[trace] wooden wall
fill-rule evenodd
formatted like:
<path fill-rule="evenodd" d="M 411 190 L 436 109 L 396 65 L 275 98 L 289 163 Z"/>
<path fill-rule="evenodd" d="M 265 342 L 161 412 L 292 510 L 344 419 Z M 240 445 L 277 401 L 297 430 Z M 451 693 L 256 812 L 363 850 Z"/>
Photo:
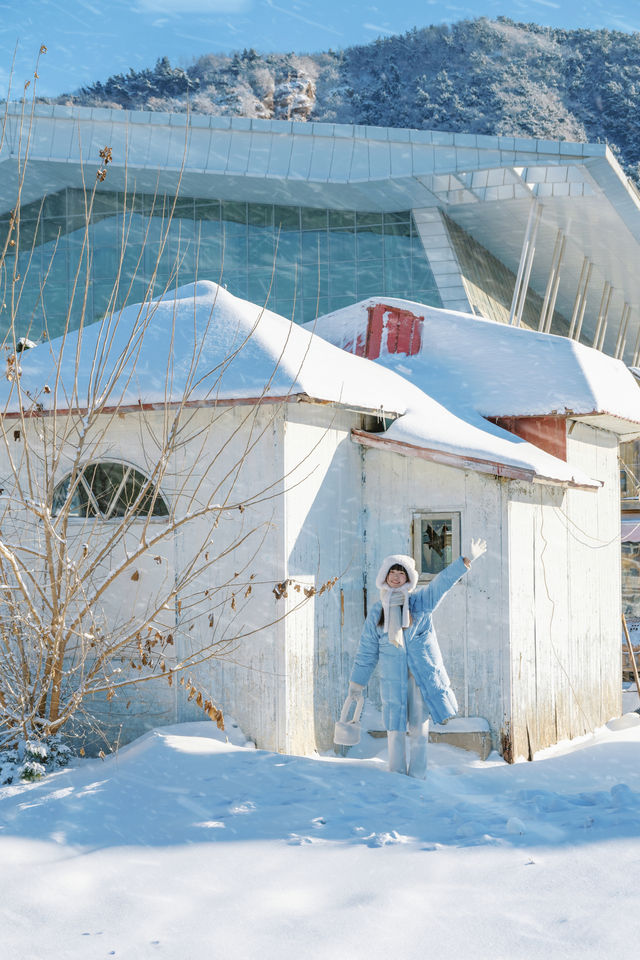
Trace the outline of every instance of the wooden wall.
<path fill-rule="evenodd" d="M 621 712 L 620 639 L 620 563 L 617 437 L 577 422 L 567 437 L 568 460 L 605 485 L 597 492 L 512 483 L 508 508 L 512 682 L 513 686 L 511 727 L 505 731 L 506 752 L 510 758 L 530 757 L 543 747 L 590 732 Z"/>

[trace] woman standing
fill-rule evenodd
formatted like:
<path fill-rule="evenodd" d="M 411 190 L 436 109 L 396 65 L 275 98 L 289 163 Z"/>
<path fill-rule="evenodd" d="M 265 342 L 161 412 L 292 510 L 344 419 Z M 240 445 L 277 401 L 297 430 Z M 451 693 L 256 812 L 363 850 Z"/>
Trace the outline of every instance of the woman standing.
<path fill-rule="evenodd" d="M 354 697 L 360 696 L 378 662 L 380 666 L 380 686 L 384 724 L 388 732 L 389 770 L 422 779 L 426 776 L 429 714 L 436 723 L 444 723 L 458 712 L 458 706 L 442 658 L 431 616 L 449 590 L 486 551 L 486 540 L 471 540 L 470 559 L 462 556 L 443 570 L 424 588 L 417 590 L 418 575 L 413 558 L 405 555 L 392 555 L 385 558 L 378 572 L 376 585 L 380 591 L 380 601 L 374 604 L 367 616 L 350 679 L 349 694 Z M 406 728 L 410 734 L 410 754 L 408 768 L 406 758 Z"/>

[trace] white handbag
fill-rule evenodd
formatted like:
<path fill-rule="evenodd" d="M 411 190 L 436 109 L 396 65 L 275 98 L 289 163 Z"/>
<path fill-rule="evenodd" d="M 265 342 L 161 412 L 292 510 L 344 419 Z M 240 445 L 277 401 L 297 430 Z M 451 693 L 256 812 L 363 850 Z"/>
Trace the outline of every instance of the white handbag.
<path fill-rule="evenodd" d="M 360 696 L 356 697 L 352 695 L 347 696 L 342 709 L 339 721 L 336 722 L 334 732 L 334 741 L 337 745 L 352 746 L 357 745 L 360 740 L 361 731 L 360 720 L 364 704 L 364 698 L 361 693 Z M 352 719 L 348 719 L 349 714 L 352 704 L 355 704 Z"/>

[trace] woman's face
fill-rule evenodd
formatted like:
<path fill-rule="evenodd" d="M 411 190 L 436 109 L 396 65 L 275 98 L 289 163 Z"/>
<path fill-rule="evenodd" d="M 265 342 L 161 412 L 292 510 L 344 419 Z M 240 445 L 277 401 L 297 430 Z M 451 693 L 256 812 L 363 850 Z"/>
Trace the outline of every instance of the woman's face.
<path fill-rule="evenodd" d="M 386 579 L 387 585 L 394 589 L 400 588 L 407 582 L 408 578 L 404 570 L 392 569 L 388 572 Z"/>

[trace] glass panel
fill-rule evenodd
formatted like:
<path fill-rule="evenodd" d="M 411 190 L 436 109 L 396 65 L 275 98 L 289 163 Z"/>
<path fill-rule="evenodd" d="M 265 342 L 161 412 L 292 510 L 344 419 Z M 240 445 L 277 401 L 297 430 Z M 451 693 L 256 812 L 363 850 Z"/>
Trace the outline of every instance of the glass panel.
<path fill-rule="evenodd" d="M 409 237 L 397 236 L 389 236 L 385 234 L 384 239 L 385 258 L 389 259 L 402 257 L 411 258 L 411 240 Z"/>
<path fill-rule="evenodd" d="M 251 271 L 248 278 L 248 297 L 250 301 L 259 305 L 265 305 L 269 291 L 271 280 L 271 273 L 263 271 Z"/>
<path fill-rule="evenodd" d="M 327 262 L 328 258 L 328 236 L 326 232 L 310 231 L 302 234 L 302 258 L 305 263 Z"/>
<path fill-rule="evenodd" d="M 355 227 L 355 211 L 349 211 L 329 210 L 329 229 L 338 228 Z"/>
<path fill-rule="evenodd" d="M 298 283 L 297 272 L 294 265 L 289 265 L 279 269 L 276 274 L 275 279 L 275 293 L 278 300 L 283 299 L 293 299 L 298 293 Z"/>
<path fill-rule="evenodd" d="M 383 293 L 383 279 L 380 269 L 380 264 L 376 262 L 358 263 L 357 276 L 356 275 L 357 284 L 357 297 L 360 299 L 381 294 Z"/>
<path fill-rule="evenodd" d="M 68 510 L 69 516 L 76 517 L 88 517 L 96 515 L 93 505 L 89 497 L 85 486 L 81 480 L 76 485 Z M 55 517 L 63 508 L 68 497 L 71 481 L 71 474 L 61 482 L 55 489 L 53 497 L 52 512 Z"/>
<path fill-rule="evenodd" d="M 625 617 L 640 618 L 640 542 L 623 541 L 621 545 L 622 553 L 622 607 Z"/>
<path fill-rule="evenodd" d="M 301 234 L 297 231 L 284 231 L 276 232 L 277 250 L 277 257 L 278 267 L 281 264 L 290 264 L 297 261 L 300 256 L 300 246 Z"/>
<path fill-rule="evenodd" d="M 173 220 L 180 219 L 193 219 L 194 215 L 194 200 L 191 198 L 182 198 L 180 197 L 176 199 L 173 216 Z"/>
<path fill-rule="evenodd" d="M 420 574 L 431 576 L 437 574 L 452 562 L 453 556 L 453 518 L 450 516 L 445 518 L 421 517 L 415 521 L 419 523 L 420 565 Z"/>
<path fill-rule="evenodd" d="M 124 465 L 116 463 L 105 463 L 101 464 L 91 464 L 86 467 L 83 475 L 97 503 L 99 510 L 103 515 L 108 513 L 112 501 L 123 478 Z"/>
<path fill-rule="evenodd" d="M 344 230 L 342 231 L 332 231 L 329 235 L 329 244 L 330 258 L 332 262 L 338 262 L 355 259 L 355 248 L 356 234 L 350 231 Z"/>
<path fill-rule="evenodd" d="M 198 221 L 219 221 L 220 219 L 221 210 L 219 201 L 205 201 L 197 199 L 195 202 L 195 219 Z"/>
<path fill-rule="evenodd" d="M 356 224 L 358 228 L 376 226 L 382 227 L 382 213 L 360 213 L 356 212 Z"/>
<path fill-rule="evenodd" d="M 262 227 L 272 227 L 273 223 L 273 207 L 269 205 L 259 204 L 248 204 L 248 220 L 249 224 L 256 225 Z"/>
<path fill-rule="evenodd" d="M 323 209 L 319 210 L 311 208 L 301 208 L 301 222 L 302 230 L 326 230 L 327 226 L 327 210 Z"/>
<path fill-rule="evenodd" d="M 356 292 L 356 274 L 355 263 L 347 261 L 332 264 L 329 276 L 330 291 L 333 296 L 339 295 L 353 297 L 355 298 Z"/>
<path fill-rule="evenodd" d="M 371 259 L 381 260 L 383 256 L 383 236 L 378 233 L 358 231 L 357 236 L 357 255 L 359 260 L 373 260 Z"/>
<path fill-rule="evenodd" d="M 300 226 L 300 212 L 299 207 L 274 206 L 274 224 L 275 228 L 281 227 L 282 230 L 299 230 Z"/>
<path fill-rule="evenodd" d="M 232 202 L 223 202 L 221 206 L 221 218 L 225 221 L 234 222 L 244 224 L 247 222 L 247 207 L 246 203 Z"/>
<path fill-rule="evenodd" d="M 125 481 L 121 488 L 116 501 L 111 508 L 110 517 L 121 517 L 134 508 L 137 515 L 168 516 L 168 507 L 160 495 L 156 496 L 154 501 L 155 488 L 142 473 L 132 468 L 124 467 L 125 473 L 128 469 Z M 109 467 L 116 466 L 115 464 L 105 465 Z"/>
<path fill-rule="evenodd" d="M 442 301 L 439 294 L 436 289 L 428 289 L 426 290 L 413 290 L 412 295 L 413 299 L 417 302 L 432 306 L 442 308 Z"/>
<path fill-rule="evenodd" d="M 409 293 L 411 286 L 411 261 L 407 258 L 392 260 L 386 260 L 384 266 L 384 271 L 385 293 L 389 294 L 393 294 L 399 297 L 405 297 Z"/>
<path fill-rule="evenodd" d="M 411 214 L 409 210 L 404 211 L 392 212 L 385 212 L 383 216 L 385 227 L 385 233 L 387 224 L 404 223 L 409 223 L 411 219 Z"/>
<path fill-rule="evenodd" d="M 270 231 L 255 231 L 253 230 L 249 232 L 248 245 L 249 269 L 262 266 L 267 267 L 273 267 L 275 254 L 275 245 L 273 233 Z"/>
<path fill-rule="evenodd" d="M 304 264 L 299 274 L 301 280 L 303 296 L 306 298 L 315 298 L 318 296 L 326 296 L 328 293 L 328 268 L 326 264 L 315 264 Z"/>
<path fill-rule="evenodd" d="M 54 194 L 46 195 L 42 209 L 42 215 L 46 218 L 66 218 L 67 209 L 66 206 L 66 191 L 64 190 Z M 32 206 L 36 206 L 35 202 Z"/>

